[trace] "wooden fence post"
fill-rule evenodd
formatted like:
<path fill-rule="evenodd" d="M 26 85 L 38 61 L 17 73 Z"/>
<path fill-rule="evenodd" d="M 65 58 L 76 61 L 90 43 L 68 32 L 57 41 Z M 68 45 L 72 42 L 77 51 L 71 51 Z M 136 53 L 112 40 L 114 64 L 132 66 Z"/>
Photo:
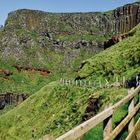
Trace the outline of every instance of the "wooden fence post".
<path fill-rule="evenodd" d="M 63 79 L 63 85 L 65 85 L 65 79 Z"/>
<path fill-rule="evenodd" d="M 112 131 L 112 114 L 111 116 L 104 120 L 103 123 L 103 138 L 105 139 Z M 108 107 L 112 106 L 112 105 L 111 103 L 110 105 L 105 107 L 106 110 L 107 108 Z"/>
<path fill-rule="evenodd" d="M 88 84 L 90 88 L 91 85 L 91 82 L 89 80 Z"/>
<path fill-rule="evenodd" d="M 133 113 L 134 107 L 134 96 L 130 101 L 130 103 L 128 109 L 128 114 L 131 115 L 132 111 Z M 129 134 L 133 129 L 134 125 L 134 118 L 132 118 L 129 123 L 128 126 L 128 130 Z M 127 92 L 129 93 L 127 94 L 131 94 L 134 90 L 134 88 L 133 88 Z"/>
<path fill-rule="evenodd" d="M 79 83 L 80 81 L 80 86 L 82 86 L 82 81 L 80 79 Z"/>
<path fill-rule="evenodd" d="M 78 81 L 76 79 L 75 83 L 77 87 L 78 84 Z"/>
<path fill-rule="evenodd" d="M 61 77 L 60 82 L 60 84 L 63 84 L 63 79 Z"/>
<path fill-rule="evenodd" d="M 100 79 L 99 83 L 99 87 L 102 88 L 102 83 Z"/>
<path fill-rule="evenodd" d="M 71 85 L 71 81 L 69 79 L 68 81 L 68 85 L 70 86 Z"/>
<path fill-rule="evenodd" d="M 84 87 L 88 86 L 87 85 L 86 79 L 84 82 Z"/>

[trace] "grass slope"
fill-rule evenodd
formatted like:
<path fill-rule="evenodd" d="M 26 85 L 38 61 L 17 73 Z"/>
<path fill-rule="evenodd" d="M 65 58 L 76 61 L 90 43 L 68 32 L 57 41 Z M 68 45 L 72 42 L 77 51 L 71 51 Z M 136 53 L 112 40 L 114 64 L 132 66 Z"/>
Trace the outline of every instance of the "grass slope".
<path fill-rule="evenodd" d="M 63 86 L 61 85 L 57 82 L 52 82 L 30 97 L 27 100 L 17 107 L 5 114 L 0 116 L 0 139 L 9 140 L 20 140 L 20 139 L 24 140 L 30 139 L 32 135 L 31 131 L 35 128 L 35 137 L 38 138 L 46 134 L 52 134 L 56 137 L 57 137 L 62 134 L 71 129 L 77 125 L 81 123 L 82 116 L 83 116 L 86 108 L 88 104 L 89 97 L 99 97 L 100 95 L 102 108 L 106 102 L 106 104 L 110 102 L 114 103 L 121 99 L 123 97 L 127 94 L 127 90 L 125 89 L 118 89 L 118 91 L 114 90 L 116 89 L 111 89 L 99 90 L 83 88 L 74 86 Z M 117 97 L 116 96 L 117 93 L 120 93 Z"/>
<path fill-rule="evenodd" d="M 19 140 L 30 139 L 32 135 L 31 131 L 35 128 L 35 137 L 38 138 L 46 134 L 53 134 L 55 138 L 81 123 L 82 117 L 88 104 L 90 96 L 101 97 L 101 101 L 102 109 L 104 105 L 110 102 L 114 103 L 118 101 L 124 97 L 127 93 L 127 89 L 119 89 L 117 90 L 112 88 L 110 89 L 91 89 L 72 86 L 63 86 L 56 82 L 52 82 L 30 97 L 24 102 L 20 105 L 12 110 L 0 116 L 0 139 L 9 140 Z M 116 45 L 85 61 L 82 68 L 79 72 L 79 77 L 94 80 L 102 79 L 104 77 L 105 77 L 111 80 L 116 76 L 125 76 L 128 78 L 135 73 L 140 72 L 140 38 L 139 40 L 140 32 L 140 25 L 139 25 L 131 31 L 134 32 L 134 36 L 126 39 Z M 115 116 L 113 121 L 118 122 L 125 114 L 126 108 L 122 108 Z M 101 139 L 102 137 L 99 132 L 102 128 L 102 124 L 94 131 L 95 135 L 94 139 Z M 86 135 L 84 139 L 89 139 L 90 135 Z"/>
<path fill-rule="evenodd" d="M 12 79 L 11 81 L 5 81 L 1 79 L 1 72 L 0 75 L 0 93 L 7 92 L 7 88 L 9 92 L 16 92 L 16 93 L 20 92 L 24 93 L 23 92 L 31 94 L 37 92 L 40 88 L 44 86 L 48 83 L 59 79 L 63 77 L 65 77 L 70 78 L 75 77 L 77 69 L 81 62 L 97 53 L 95 50 L 95 52 L 89 51 L 91 49 L 89 46 L 89 50 L 87 48 L 83 47 L 82 47 L 78 49 L 74 49 L 67 46 L 64 48 L 56 48 L 56 50 L 51 46 L 53 45 L 48 43 L 51 41 L 44 37 L 44 41 L 48 44 L 44 47 L 40 47 L 40 43 L 37 41 L 41 39 L 38 33 L 31 31 L 20 29 L 18 30 L 16 29 L 13 31 L 16 35 L 15 39 L 19 39 L 24 37 L 25 36 L 32 38 L 31 45 L 33 42 L 34 46 L 22 47 L 16 46 L 12 44 L 8 47 L 4 45 L 0 47 L 0 69 L 4 69 L 13 72 L 13 76 L 8 77 Z M 19 74 L 12 66 L 13 64 L 17 64 L 20 66 L 38 68 L 50 69 L 52 72 L 51 76 L 45 78 L 37 74 L 33 75 L 22 73 Z M 4 31 L 0 32 L 0 39 L 8 34 L 10 37 L 9 32 Z M 86 35 L 82 39 L 86 40 Z M 80 37 L 75 40 L 79 41 Z M 68 39 L 64 39 L 65 42 Z M 5 51 L 8 49 L 10 51 Z M 94 47 L 92 48 L 94 51 Z"/>
<path fill-rule="evenodd" d="M 140 31 L 140 24 L 136 26 L 131 32 L 132 32 L 135 34 L 131 37 L 129 37 L 118 43 L 110 48 L 109 48 L 102 52 L 83 62 L 82 68 L 79 71 L 78 75 L 80 78 L 95 79 L 101 79 L 104 77 L 105 77 L 109 80 L 110 80 L 117 76 L 124 76 L 128 79 L 129 78 L 136 73 L 140 73 Z"/>

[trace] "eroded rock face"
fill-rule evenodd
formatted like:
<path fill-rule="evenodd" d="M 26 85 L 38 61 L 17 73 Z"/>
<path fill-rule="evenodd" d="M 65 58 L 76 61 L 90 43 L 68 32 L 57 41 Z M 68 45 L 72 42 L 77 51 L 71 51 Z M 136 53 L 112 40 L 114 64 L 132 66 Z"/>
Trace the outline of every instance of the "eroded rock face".
<path fill-rule="evenodd" d="M 128 88 L 133 88 L 134 87 L 135 88 L 140 85 L 140 73 L 136 73 L 138 74 L 133 75 L 130 79 L 125 82 L 125 86 Z"/>
<path fill-rule="evenodd" d="M 83 117 L 82 118 L 82 122 L 83 122 L 89 119 L 95 115 L 96 115 L 99 110 L 99 109 L 101 105 L 100 101 L 100 97 L 96 98 L 94 97 L 90 97 L 88 103 L 88 105 L 86 109 Z"/>
<path fill-rule="evenodd" d="M 58 13 L 60 14 L 53 13 L 49 13 L 41 11 L 22 9 L 24 10 L 19 10 L 9 13 L 8 18 L 4 27 L 12 30 L 12 28 L 17 29 L 22 29 L 33 30 L 40 33 L 41 35 L 46 36 L 49 38 L 53 38 L 53 34 L 57 34 L 64 33 L 71 35 L 69 34 L 74 34 L 77 32 L 81 33 L 85 33 L 89 32 L 92 34 L 105 34 L 108 32 L 110 32 L 125 33 L 129 31 L 140 22 L 140 2 L 136 2 L 136 3 L 126 5 L 122 7 L 120 7 L 108 13 L 102 13 L 98 12 L 92 13 Z"/>
<path fill-rule="evenodd" d="M 24 72 L 28 72 L 33 74 L 38 73 L 43 76 L 45 77 L 49 76 L 52 72 L 53 71 L 42 68 L 38 68 L 28 67 L 20 66 L 16 64 L 12 65 L 12 67 L 16 68 L 17 72 L 18 71 L 19 74 L 22 70 Z"/>
<path fill-rule="evenodd" d="M 52 55 L 49 54 L 50 51 L 56 52 L 56 54 L 60 53 L 62 59 L 61 63 L 68 67 L 69 67 L 71 62 L 80 57 L 81 57 L 82 52 L 81 48 L 84 49 L 84 56 L 92 56 L 100 51 L 104 50 L 103 42 L 115 34 L 122 34 L 130 30 L 140 22 L 140 1 L 135 3 L 126 5 L 118 8 L 112 11 L 103 13 L 98 12 L 84 13 L 49 13 L 41 11 L 33 10 L 28 10 L 26 9 L 14 11 L 9 13 L 8 18 L 5 23 L 5 25 L 0 31 L 0 57 L 5 58 L 13 57 L 18 61 L 22 60 L 29 63 L 29 58 L 33 58 L 38 63 L 43 65 L 46 61 L 46 55 L 47 57 L 47 63 L 54 63 L 54 59 L 52 59 Z M 87 60 L 87 57 L 83 58 Z M 32 65 L 32 62 L 29 64 Z"/>
<path fill-rule="evenodd" d="M 106 49 L 117 43 L 122 41 L 124 39 L 128 37 L 133 36 L 134 33 L 133 32 L 129 32 L 127 33 L 121 34 L 112 36 L 111 38 L 106 41 L 105 40 L 103 47 L 104 45 L 104 49 Z"/>
<path fill-rule="evenodd" d="M 139 23 L 140 23 L 140 2 L 137 2 L 133 4 L 129 4 L 122 7 L 118 8 L 114 10 L 115 24 L 115 31 L 118 33 L 127 33 L 129 31 L 135 26 Z"/>
<path fill-rule="evenodd" d="M 22 94 L 16 94 L 9 92 L 1 94 L 0 95 L 0 111 L 2 108 L 3 110 L 6 105 L 16 104 L 17 105 L 21 103 L 29 97 L 29 95 L 21 93 Z"/>

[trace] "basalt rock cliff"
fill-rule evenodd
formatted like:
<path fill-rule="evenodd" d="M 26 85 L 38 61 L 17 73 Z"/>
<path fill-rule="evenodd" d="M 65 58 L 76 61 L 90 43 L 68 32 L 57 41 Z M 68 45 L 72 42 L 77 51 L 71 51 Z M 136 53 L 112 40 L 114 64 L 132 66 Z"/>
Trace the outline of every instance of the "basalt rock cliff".
<path fill-rule="evenodd" d="M 102 13 L 101 12 L 79 13 L 49 13 L 41 11 L 24 9 L 10 12 L 4 26 L 0 30 L 0 55 L 3 59 L 11 57 L 16 59 L 16 61 L 24 61 L 30 65 L 32 65 L 31 60 L 38 61 L 40 65 L 47 62 L 50 64 L 59 59 L 52 57 L 56 54 L 60 56 L 59 58 L 60 62 L 57 62 L 60 67 L 60 63 L 67 66 L 71 63 L 78 57 L 84 57 L 80 59 L 85 59 L 104 49 L 103 42 L 110 37 L 115 34 L 119 34 L 126 33 L 129 31 L 140 22 L 140 1 L 132 4 L 128 4 L 111 11 Z"/>
<path fill-rule="evenodd" d="M 140 22 L 140 2 L 137 2 L 133 4 L 129 4 L 119 8 L 118 7 L 115 11 L 114 9 L 115 25 L 115 31 L 119 33 L 125 33 L 129 31 Z"/>
<path fill-rule="evenodd" d="M 117 8 L 116 9 L 109 12 L 102 13 L 98 12 L 90 13 L 50 13 L 40 11 L 30 10 L 22 9 L 24 10 L 19 10 L 9 13 L 8 18 L 5 24 L 5 28 L 12 29 L 26 29 L 38 32 L 42 35 L 47 35 L 45 36 L 51 37 L 50 32 L 53 33 L 58 34 L 65 33 L 69 34 L 84 33 L 88 33 L 93 31 L 93 35 L 95 33 L 99 33 L 99 31 L 95 32 L 93 28 L 95 28 L 99 29 L 102 33 L 107 34 L 112 32 L 119 33 L 125 33 L 129 31 L 140 22 L 140 2 L 135 2 L 137 3 L 130 4 Z"/>

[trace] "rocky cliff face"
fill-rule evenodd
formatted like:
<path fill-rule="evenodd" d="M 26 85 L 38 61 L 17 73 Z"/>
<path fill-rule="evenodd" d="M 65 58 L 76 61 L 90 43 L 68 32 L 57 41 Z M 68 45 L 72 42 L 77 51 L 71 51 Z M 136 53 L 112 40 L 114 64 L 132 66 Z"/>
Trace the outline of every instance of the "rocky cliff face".
<path fill-rule="evenodd" d="M 59 55 L 60 63 L 64 65 L 73 63 L 73 61 L 80 57 L 83 57 L 80 59 L 85 59 L 103 50 L 103 43 L 106 39 L 114 34 L 119 34 L 127 32 L 130 30 L 140 22 L 140 2 L 135 3 L 126 5 L 118 8 L 112 11 L 103 13 L 98 12 L 92 13 L 49 13 L 40 11 L 32 10 L 26 10 L 26 9 L 14 11 L 8 14 L 8 18 L 5 23 L 5 27 L 0 30 L 0 55 L 3 58 L 9 57 L 13 57 L 17 60 L 21 60 L 29 63 L 33 58 L 35 62 L 39 61 L 39 64 L 44 64 L 47 60 L 51 64 L 57 60 L 53 58 L 52 53 Z"/>
<path fill-rule="evenodd" d="M 6 93 L 0 94 L 0 110 L 5 109 L 3 108 L 7 105 L 16 104 L 17 105 L 21 103 L 29 97 L 29 95 L 25 94 L 21 93 L 23 94 L 20 93 L 16 94 L 8 92 Z"/>
<path fill-rule="evenodd" d="M 110 12 L 102 13 L 98 12 L 92 13 L 62 13 L 58 14 L 54 13 L 48 13 L 40 11 L 30 10 L 22 9 L 24 10 L 19 10 L 9 13 L 8 18 L 5 25 L 6 28 L 20 29 L 24 29 L 33 30 L 39 32 L 39 33 L 44 35 L 44 34 L 49 32 L 58 34 L 63 33 L 75 34 L 76 33 L 88 33 L 90 32 L 94 34 L 95 33 L 99 33 L 100 31 L 105 34 L 108 34 L 108 32 L 122 33 L 130 31 L 130 30 L 140 22 L 140 2 L 136 2 L 136 3 L 126 5 L 122 7 L 120 7 Z"/>
<path fill-rule="evenodd" d="M 122 7 L 118 8 L 114 10 L 113 15 L 115 19 L 115 31 L 119 33 L 125 33 L 129 31 L 135 26 L 139 23 L 140 23 L 140 2 L 137 2 L 133 4 L 129 4 Z"/>

